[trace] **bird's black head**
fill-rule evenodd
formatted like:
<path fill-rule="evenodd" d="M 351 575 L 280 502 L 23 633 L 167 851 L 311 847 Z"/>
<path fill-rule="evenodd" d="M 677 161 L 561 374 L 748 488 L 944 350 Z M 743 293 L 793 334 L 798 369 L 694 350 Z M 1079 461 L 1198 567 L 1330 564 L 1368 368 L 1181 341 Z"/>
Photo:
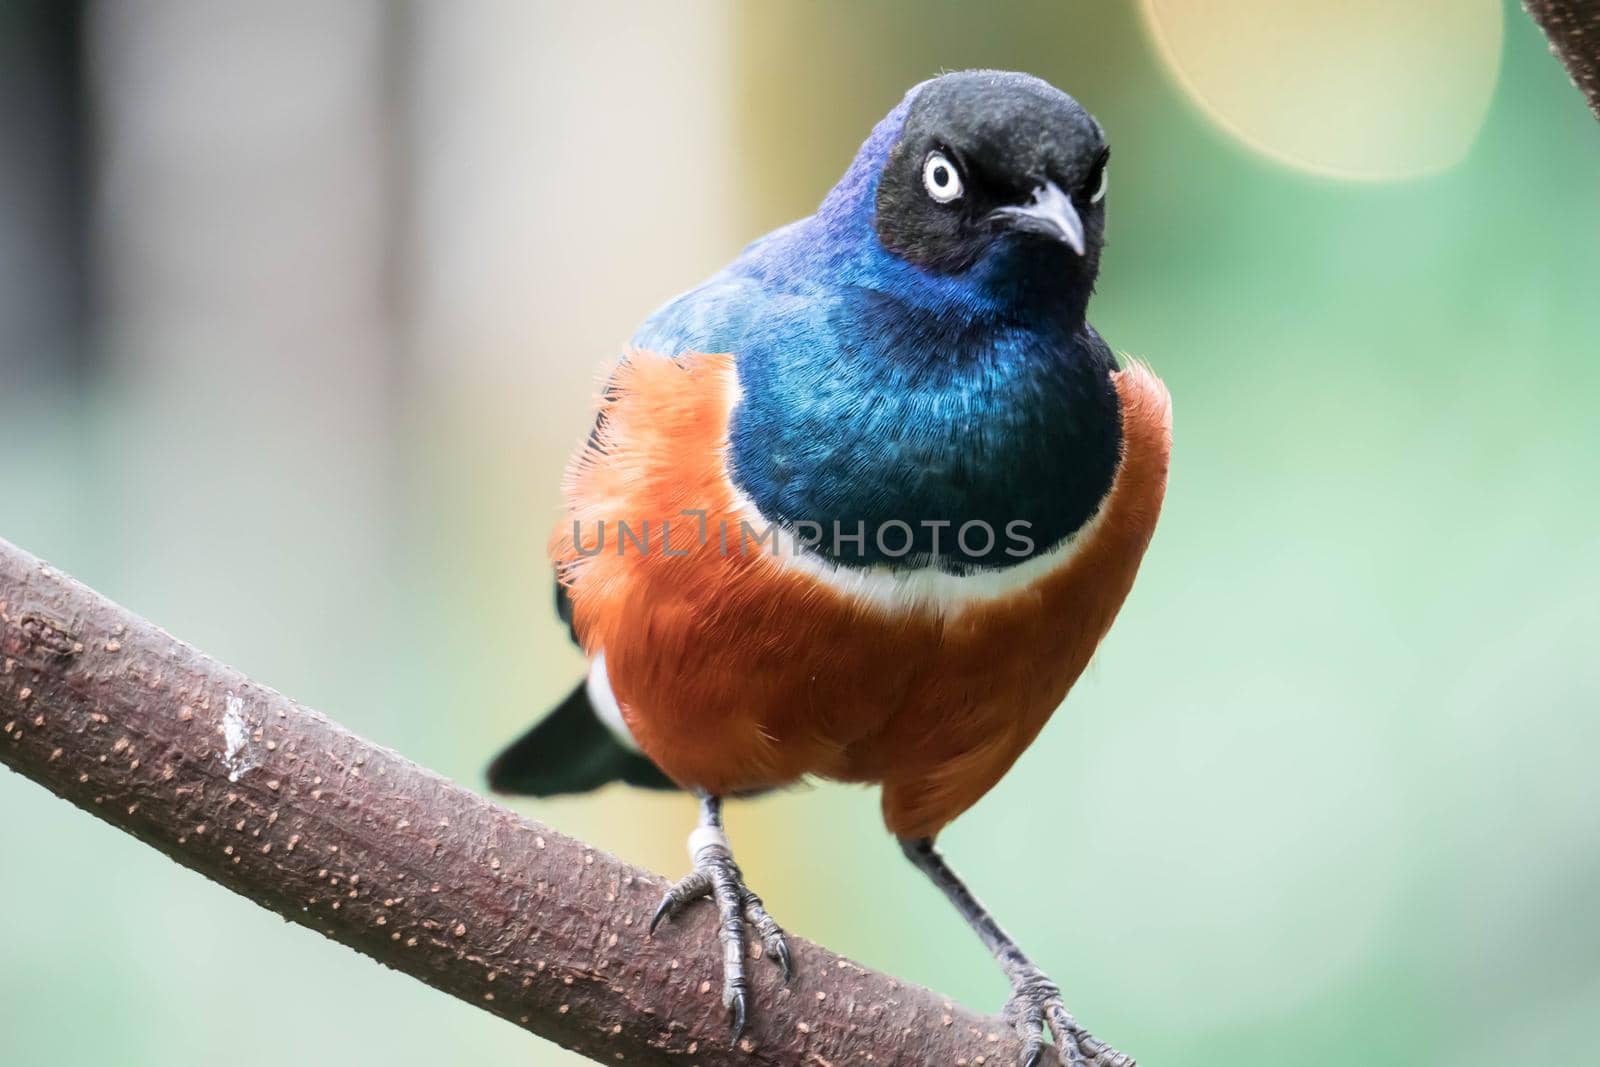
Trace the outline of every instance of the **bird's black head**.
<path fill-rule="evenodd" d="M 1042 283 L 1086 291 L 1092 286 L 1103 241 L 1108 148 L 1098 123 L 1070 96 L 1031 75 L 994 71 L 970 71 L 943 75 L 918 87 L 910 101 L 902 131 L 884 161 L 876 196 L 875 229 L 882 244 L 891 252 L 936 274 L 959 274 L 973 267 L 998 245 L 1015 251 L 1012 266 Z"/>

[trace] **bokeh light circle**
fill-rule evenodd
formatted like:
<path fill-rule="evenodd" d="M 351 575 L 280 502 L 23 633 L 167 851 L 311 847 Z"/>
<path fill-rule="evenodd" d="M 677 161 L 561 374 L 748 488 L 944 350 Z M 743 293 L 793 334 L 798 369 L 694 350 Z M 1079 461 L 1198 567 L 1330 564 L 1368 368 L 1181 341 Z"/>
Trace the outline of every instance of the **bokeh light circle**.
<path fill-rule="evenodd" d="M 1189 95 L 1211 119 L 1244 143 L 1278 161 L 1316 173 L 1355 179 L 1397 179 L 1432 173 L 1456 163 L 1466 154 L 1483 122 L 1499 75 L 1504 16 L 1499 0 L 1344 0 L 1340 3 L 1284 3 L 1280 0 L 1141 0 L 1145 18 L 1162 57 Z"/>

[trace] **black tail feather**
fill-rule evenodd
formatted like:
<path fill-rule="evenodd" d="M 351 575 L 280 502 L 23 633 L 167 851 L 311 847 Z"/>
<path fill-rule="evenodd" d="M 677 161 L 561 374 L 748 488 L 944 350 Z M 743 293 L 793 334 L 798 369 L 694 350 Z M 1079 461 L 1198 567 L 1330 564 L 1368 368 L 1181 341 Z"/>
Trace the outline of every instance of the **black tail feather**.
<path fill-rule="evenodd" d="M 614 781 L 651 789 L 674 789 L 678 787 L 645 756 L 624 746 L 598 718 L 582 682 L 546 717 L 497 756 L 488 769 L 488 784 L 494 792 L 542 797 L 591 791 Z"/>

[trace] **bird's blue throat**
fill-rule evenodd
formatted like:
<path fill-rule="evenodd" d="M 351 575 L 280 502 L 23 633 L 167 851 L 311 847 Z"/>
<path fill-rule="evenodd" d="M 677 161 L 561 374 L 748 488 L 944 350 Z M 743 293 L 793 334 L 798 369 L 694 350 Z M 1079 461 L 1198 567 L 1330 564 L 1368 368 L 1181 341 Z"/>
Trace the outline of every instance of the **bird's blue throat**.
<path fill-rule="evenodd" d="M 1012 566 L 1058 546 L 1090 520 L 1112 485 L 1122 432 L 1110 352 L 1086 326 L 1074 336 L 1021 324 L 977 323 L 908 309 L 880 295 L 866 293 L 844 298 L 832 312 L 853 322 L 854 339 L 823 359 L 796 353 L 800 337 L 747 349 L 738 362 L 742 396 L 731 426 L 731 471 L 734 482 L 766 519 L 803 534 L 815 551 L 844 566 L 938 566 L 953 571 Z"/>

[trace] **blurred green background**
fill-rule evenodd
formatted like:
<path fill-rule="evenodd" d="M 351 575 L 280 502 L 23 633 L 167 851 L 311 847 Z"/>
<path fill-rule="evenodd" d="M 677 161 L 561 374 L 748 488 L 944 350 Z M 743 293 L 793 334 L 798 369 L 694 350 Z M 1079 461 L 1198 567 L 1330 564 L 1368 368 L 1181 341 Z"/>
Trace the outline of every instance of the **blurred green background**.
<path fill-rule="evenodd" d="M 1176 455 L 1164 523 L 1120 622 L 1066 707 L 1002 785 L 944 835 L 948 853 L 1096 1031 L 1152 1065 L 1600 1063 L 1600 419 L 1600 129 L 1516 4 L 1030 3 L 583 5 L 504 2 L 6 2 L 0 27 L 0 533 L 259 679 L 463 783 L 578 677 L 582 664 L 551 615 L 544 549 L 564 457 L 584 432 L 597 377 L 640 318 L 767 228 L 810 211 L 873 123 L 913 83 L 939 70 L 991 65 L 1035 71 L 1083 99 L 1113 141 L 1110 248 L 1091 318 L 1114 346 L 1149 359 L 1175 394 Z M 0 784 L 0 1062 L 33 1065 L 576 1063 L 575 1058 L 236 899 L 7 772 Z M 730 829 L 752 883 L 789 929 L 987 1011 L 1000 1006 L 1004 982 L 953 912 L 897 855 L 870 791 L 824 784 L 730 810 Z M 681 873 L 690 803 L 619 790 L 522 810 L 656 871 Z"/>

